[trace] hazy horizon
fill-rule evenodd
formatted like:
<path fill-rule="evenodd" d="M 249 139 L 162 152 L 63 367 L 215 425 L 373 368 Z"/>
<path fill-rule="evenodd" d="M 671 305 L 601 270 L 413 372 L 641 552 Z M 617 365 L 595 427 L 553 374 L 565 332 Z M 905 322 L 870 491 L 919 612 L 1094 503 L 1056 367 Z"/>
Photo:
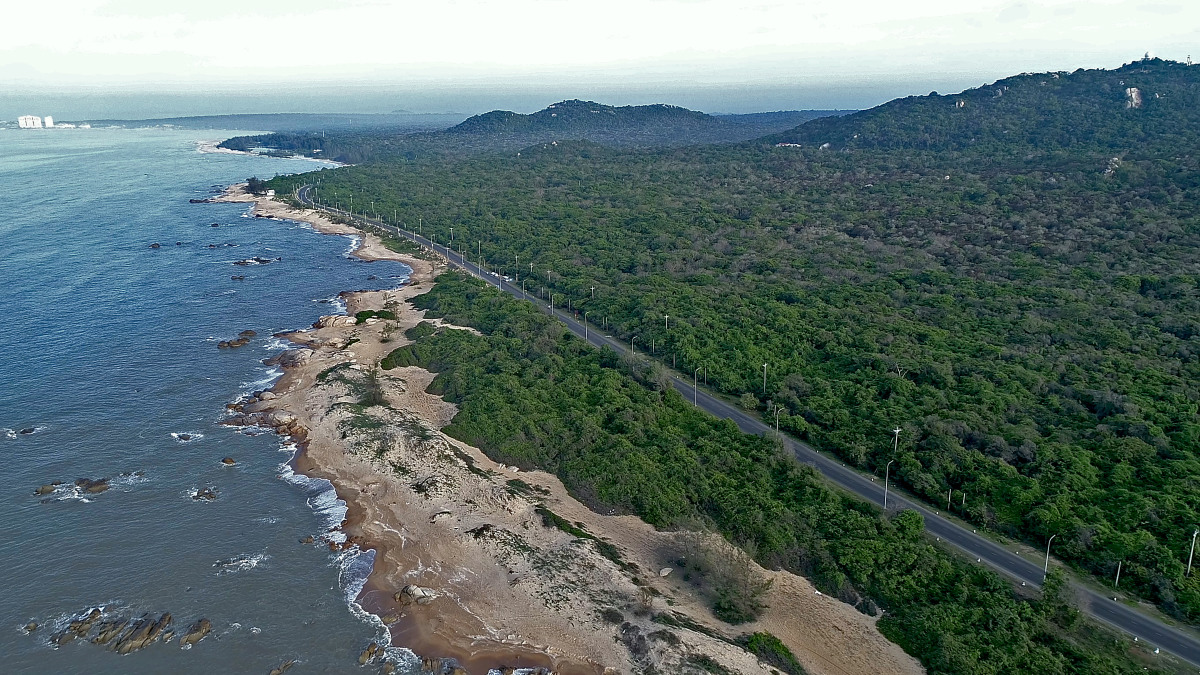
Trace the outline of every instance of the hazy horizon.
<path fill-rule="evenodd" d="M 148 0 L 62 0 L 51 12 L 41 5 L 25 4 L 6 11 L 6 42 L 0 49 L 0 117 L 42 113 L 66 119 L 149 117 L 267 112 L 454 112 L 468 115 L 502 107 L 527 113 L 564 98 L 585 98 L 615 105 L 666 102 L 714 113 L 818 108 L 861 109 L 904 95 L 957 91 L 1020 72 L 1119 66 L 1148 53 L 1182 61 L 1200 41 L 1200 5 L 1164 0 L 1049 0 L 1036 4 L 1006 0 L 980 0 L 968 6 L 954 0 L 789 3 L 782 0 L 620 0 L 602 5 L 566 0 L 516 0 L 502 5 L 479 0 L 444 3 L 349 0 L 334 6 L 312 0 L 209 1 L 166 5 Z M 28 109 L 46 103 L 57 110 Z"/>
<path fill-rule="evenodd" d="M 531 82 L 402 85 L 383 83 L 322 83 L 303 87 L 282 82 L 270 82 L 251 88 L 219 83 L 198 91 L 145 86 L 69 86 L 49 88 L 0 87 L 0 120 L 11 120 L 22 114 L 54 115 L 60 121 L 106 119 L 140 119 L 216 115 L 287 113 L 336 113 L 377 114 L 398 112 L 472 115 L 497 109 L 528 113 L 566 99 L 592 100 L 609 105 L 673 104 L 713 114 L 738 114 L 784 110 L 821 109 L 860 110 L 903 96 L 958 92 L 1022 72 L 1118 67 L 1143 56 L 1134 54 L 1110 63 L 1054 64 L 1039 68 L 989 73 L 929 72 L 882 80 L 869 77 L 849 77 L 833 83 L 759 82 L 702 84 L 668 81 L 623 84 L 603 81 L 536 84 Z"/>

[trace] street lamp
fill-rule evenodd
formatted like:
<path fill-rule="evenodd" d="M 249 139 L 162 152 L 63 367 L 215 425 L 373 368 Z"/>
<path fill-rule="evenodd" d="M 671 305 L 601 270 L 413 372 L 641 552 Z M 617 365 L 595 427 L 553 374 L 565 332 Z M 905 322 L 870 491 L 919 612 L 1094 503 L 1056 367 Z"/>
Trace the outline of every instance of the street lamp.
<path fill-rule="evenodd" d="M 894 461 L 894 459 L 889 461 L 885 467 L 885 488 L 883 504 L 883 508 L 886 513 L 887 507 L 888 495 L 888 491 L 890 472 L 890 466 Z"/>
<path fill-rule="evenodd" d="M 668 321 L 669 317 L 668 315 L 664 315 L 664 330 L 669 330 Z"/>
<path fill-rule="evenodd" d="M 1048 565 L 1049 559 L 1050 549 L 1053 539 L 1058 535 L 1056 534 L 1051 536 L 1049 540 L 1048 539 L 1046 554 L 1044 569 L 1044 579 L 1048 574 Z"/>
<path fill-rule="evenodd" d="M 636 335 L 631 338 L 631 355 L 635 354 L 635 351 L 634 344 L 637 338 L 637 336 Z"/>
<path fill-rule="evenodd" d="M 694 372 L 694 405 L 698 407 L 698 374 L 702 367 L 697 367 Z"/>
<path fill-rule="evenodd" d="M 768 364 L 764 363 L 763 366 L 763 391 L 764 399 L 767 395 L 767 368 Z"/>
<path fill-rule="evenodd" d="M 779 434 L 779 414 L 783 409 L 783 405 L 776 405 L 774 410 L 775 422 L 775 429 L 778 436 Z"/>
<path fill-rule="evenodd" d="M 1185 576 L 1190 576 L 1197 535 L 1200 534 L 1200 528 L 1194 531 L 1192 540 L 1191 547 L 1189 554 L 1187 569 Z"/>
<path fill-rule="evenodd" d="M 583 325 L 585 332 L 584 338 L 586 343 L 588 340 L 588 330 L 587 317 L 589 313 L 585 311 L 584 316 Z"/>

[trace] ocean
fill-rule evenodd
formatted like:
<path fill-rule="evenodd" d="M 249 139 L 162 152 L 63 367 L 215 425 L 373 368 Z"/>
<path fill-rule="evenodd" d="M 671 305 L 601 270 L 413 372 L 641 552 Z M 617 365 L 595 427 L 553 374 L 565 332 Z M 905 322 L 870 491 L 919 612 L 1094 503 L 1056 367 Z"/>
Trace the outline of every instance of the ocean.
<path fill-rule="evenodd" d="M 382 625 L 351 602 L 371 566 L 370 555 L 336 554 L 301 540 L 339 524 L 345 509 L 325 483 L 290 474 L 288 448 L 272 433 L 221 426 L 226 403 L 270 384 L 279 373 L 261 363 L 284 346 L 272 333 L 308 326 L 321 315 L 344 311 L 335 297 L 343 290 L 390 288 L 402 283 L 410 270 L 397 262 L 363 262 L 349 256 L 351 238 L 319 234 L 303 224 L 247 217 L 248 204 L 190 204 L 244 178 L 315 170 L 318 162 L 198 151 L 198 141 L 215 140 L 238 132 L 98 129 L 0 130 L 0 349 L 0 454 L 5 466 L 0 502 L 5 534 L 0 553 L 0 652 L 6 673 L 265 673 L 287 661 L 296 661 L 294 672 L 362 672 L 356 657 L 373 640 L 385 640 Z M 211 621 L 211 634 L 183 650 L 178 637 L 123 656 L 81 638 L 55 645 L 54 635 L 95 607 L 110 617 L 173 616 L 172 628 L 181 632 L 202 618 Z M 218 349 L 217 344 L 246 330 L 258 333 L 240 349 Z M 110 479 L 108 491 L 89 493 L 74 484 L 78 479 Z M 411 654 L 392 648 L 400 672 L 413 670 Z M 258 256 L 271 263 L 238 267 L 233 262 Z M 212 489 L 215 500 L 193 499 L 203 489 Z M 60 480 L 46 495 L 34 491 Z"/>

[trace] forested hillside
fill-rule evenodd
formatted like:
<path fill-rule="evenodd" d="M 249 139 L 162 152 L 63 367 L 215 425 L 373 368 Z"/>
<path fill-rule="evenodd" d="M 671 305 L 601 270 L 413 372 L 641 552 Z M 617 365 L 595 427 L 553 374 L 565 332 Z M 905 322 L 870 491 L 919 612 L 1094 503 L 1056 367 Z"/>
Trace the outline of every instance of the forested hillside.
<path fill-rule="evenodd" d="M 1061 572 L 1054 574 L 1037 602 L 1015 596 L 1012 587 L 998 576 L 947 554 L 922 537 L 922 518 L 909 510 L 885 518 L 865 503 L 829 488 L 814 470 L 783 455 L 772 439 L 744 434 L 731 422 L 710 417 L 668 388 L 647 363 L 589 347 L 535 307 L 458 274 L 448 274 L 415 302 L 435 316 L 480 329 L 482 335 L 424 324 L 409 332 L 415 343 L 392 352 L 381 364 L 385 369 L 416 364 L 439 373 L 429 389 L 458 404 L 459 411 L 446 433 L 479 447 L 498 461 L 556 472 L 572 492 L 602 512 L 633 512 L 656 526 L 710 526 L 747 549 L 764 564 L 805 574 L 820 588 L 869 614 L 882 614 L 879 628 L 936 674 L 1089 674 L 1141 673 L 1148 652 L 1086 624 L 1066 605 Z M 736 624 L 756 615 L 759 599 L 718 587 L 712 602 L 715 615 Z"/>
<path fill-rule="evenodd" d="M 1080 147 L 1118 151 L 1148 151 L 1170 153 L 1174 147 L 1195 147 L 1200 135 L 1196 122 L 1200 114 L 1200 93 L 1194 68 L 1185 64 L 1147 58 L 1113 70 L 1086 70 L 1018 75 L 953 95 L 930 95 L 900 99 L 846 117 L 817 120 L 780 134 L 776 140 L 818 146 L 828 143 L 831 149 L 872 149 L 973 150 L 999 154 Z"/>
<path fill-rule="evenodd" d="M 410 131 L 389 133 L 341 130 L 335 133 L 279 133 L 228 139 L 220 145 L 229 149 L 244 150 L 261 147 L 352 163 L 387 160 L 461 156 L 498 151 L 518 151 L 533 144 L 570 140 L 584 140 L 615 147 L 656 147 L 744 141 L 789 128 L 804 121 L 823 116 L 845 114 L 840 111 L 797 111 L 715 116 L 675 106 L 655 105 L 614 107 L 587 101 L 571 100 L 561 102 L 529 115 L 499 110 L 472 117 L 451 128 L 436 132 L 414 133 Z"/>
<path fill-rule="evenodd" d="M 943 97 L 908 99 L 839 120 L 809 122 L 787 136 L 806 147 L 776 147 L 771 143 L 652 150 L 620 150 L 583 143 L 547 144 L 514 155 L 383 163 L 323 173 L 316 194 L 327 203 L 374 203 L 376 212 L 449 241 L 508 274 L 576 309 L 590 321 L 689 374 L 698 369 L 711 385 L 773 418 L 778 405 L 781 428 L 880 475 L 885 464 L 913 492 L 978 524 L 1042 545 L 1054 534 L 1054 553 L 1109 583 L 1121 564 L 1121 589 L 1138 592 L 1177 617 L 1200 622 L 1200 582 L 1184 574 L 1189 542 L 1199 522 L 1200 468 L 1200 180 L 1195 101 L 1200 69 L 1151 59 L 1118 70 L 1010 78 L 1000 102 L 1038 91 L 1038 106 L 997 107 L 956 131 L 912 117 L 947 116 L 985 106 L 984 93 L 969 92 L 964 108 Z M 1096 96 L 1091 83 L 1110 79 L 1140 87 L 1143 105 L 1127 108 L 1122 96 Z M 1063 110 L 1064 120 L 1029 120 L 1030 110 Z M 893 454 L 890 429 L 903 427 L 898 453 Z M 871 129 L 887 129 L 888 142 L 871 141 Z M 281 190 L 314 177 L 275 180 Z"/>

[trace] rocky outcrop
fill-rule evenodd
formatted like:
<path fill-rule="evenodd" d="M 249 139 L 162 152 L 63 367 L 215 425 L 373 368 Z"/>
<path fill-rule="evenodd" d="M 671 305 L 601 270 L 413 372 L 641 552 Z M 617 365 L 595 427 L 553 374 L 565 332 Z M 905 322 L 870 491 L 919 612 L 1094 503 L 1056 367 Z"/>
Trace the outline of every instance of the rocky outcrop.
<path fill-rule="evenodd" d="M 186 647 L 197 643 L 203 639 L 212 629 L 211 621 L 205 618 L 203 618 L 191 625 L 180 639 L 180 643 L 181 647 Z"/>
<path fill-rule="evenodd" d="M 364 665 L 375 659 L 376 656 L 383 652 L 377 643 L 371 642 L 368 646 L 360 655 L 358 660 L 360 665 Z"/>
<path fill-rule="evenodd" d="M 278 365 L 285 368 L 290 368 L 302 365 L 308 361 L 313 355 L 312 350 L 307 348 L 300 348 L 287 350 L 263 361 L 265 365 Z"/>
<path fill-rule="evenodd" d="M 279 666 L 269 671 L 269 675 L 282 675 L 295 664 L 295 661 L 289 660 L 284 662 Z"/>
<path fill-rule="evenodd" d="M 221 461 L 222 464 L 226 466 L 232 466 L 236 464 L 236 462 L 233 458 L 229 457 L 224 457 Z"/>
<path fill-rule="evenodd" d="M 313 328 L 319 328 L 339 327 L 352 326 L 356 324 L 356 318 L 352 316 L 342 315 L 328 315 L 320 317 L 318 321 L 313 324 Z"/>
<path fill-rule="evenodd" d="M 51 638 L 51 642 L 56 645 L 60 646 L 69 642 L 77 638 L 82 638 L 86 636 L 93 626 L 102 616 L 101 610 L 97 608 L 92 610 L 82 617 L 69 622 L 68 626 Z"/>
<path fill-rule="evenodd" d="M 417 604 L 420 605 L 426 605 L 436 598 L 436 594 L 431 590 L 410 584 L 405 587 L 394 595 L 394 599 L 403 605 Z"/>
<path fill-rule="evenodd" d="M 196 501 L 211 501 L 215 500 L 217 496 L 215 490 L 209 486 L 196 491 L 192 496 L 192 499 Z"/>
<path fill-rule="evenodd" d="M 91 494 L 95 494 L 107 491 L 110 487 L 108 478 L 93 479 L 81 478 L 75 481 L 75 485 L 87 493 Z"/>
<path fill-rule="evenodd" d="M 121 636 L 117 638 L 110 648 L 120 654 L 127 654 L 142 649 L 158 640 L 172 621 L 171 613 L 164 613 L 156 620 L 149 615 L 145 615 L 131 624 Z"/>

